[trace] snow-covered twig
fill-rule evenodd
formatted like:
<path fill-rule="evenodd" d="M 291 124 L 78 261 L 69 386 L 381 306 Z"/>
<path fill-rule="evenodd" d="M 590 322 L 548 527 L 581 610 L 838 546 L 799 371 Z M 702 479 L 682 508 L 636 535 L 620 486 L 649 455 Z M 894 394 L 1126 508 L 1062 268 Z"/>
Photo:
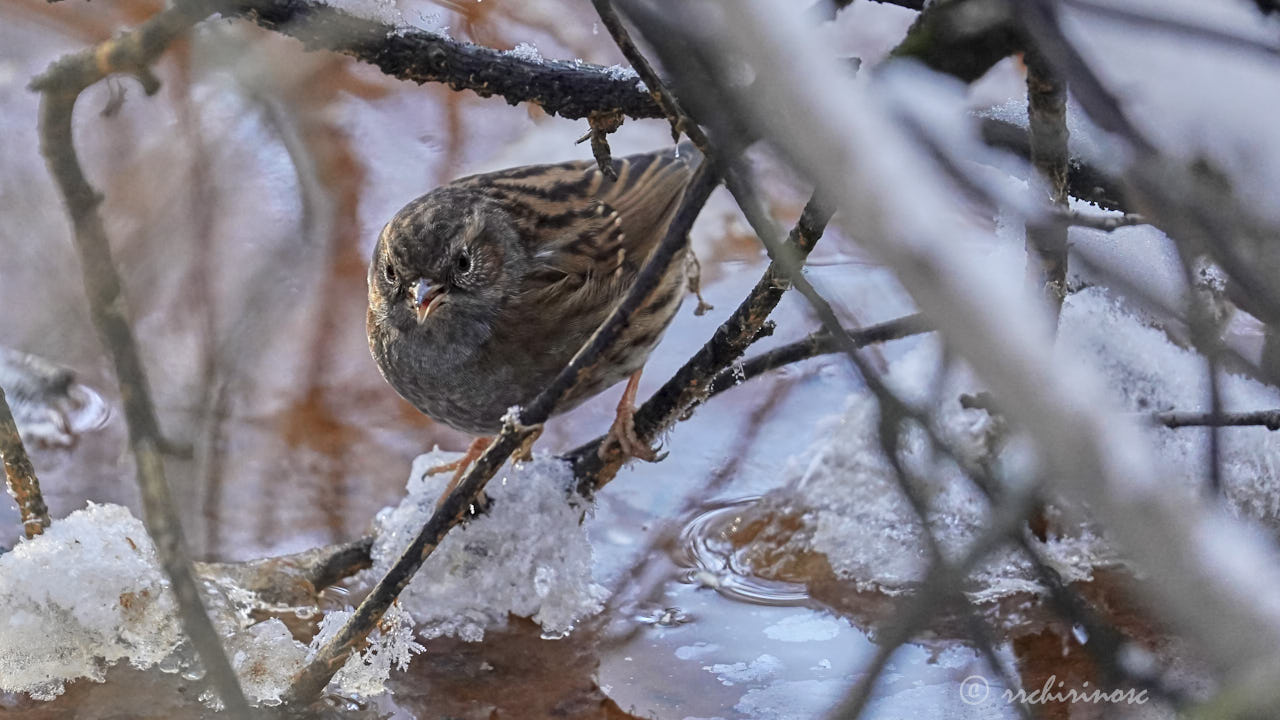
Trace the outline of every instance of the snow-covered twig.
<path fill-rule="evenodd" d="M 17 504 L 26 537 L 31 538 L 42 533 L 49 524 L 50 520 L 34 468 L 27 454 L 2 388 L 0 388 L 0 457 L 3 461 L 7 490 Z"/>
<path fill-rule="evenodd" d="M 512 104 L 527 101 L 538 105 L 549 113 L 571 119 L 586 118 L 594 111 L 617 110 L 631 118 L 659 118 L 663 114 L 651 96 L 632 78 L 619 77 L 600 67 L 577 63 L 523 57 L 416 29 L 407 30 L 376 20 L 360 17 L 326 4 L 301 0 L 222 0 L 219 13 L 243 17 L 263 27 L 300 40 L 310 49 L 324 49 L 348 55 L 377 66 L 384 74 L 419 83 L 441 82 L 456 90 L 471 90 L 484 97 L 498 95 Z"/>

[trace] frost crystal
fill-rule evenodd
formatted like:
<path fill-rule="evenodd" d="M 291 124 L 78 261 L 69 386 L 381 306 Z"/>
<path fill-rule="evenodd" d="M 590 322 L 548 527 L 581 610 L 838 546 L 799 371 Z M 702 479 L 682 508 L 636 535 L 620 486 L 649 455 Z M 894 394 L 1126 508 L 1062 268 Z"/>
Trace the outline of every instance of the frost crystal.
<path fill-rule="evenodd" d="M 542 63 L 544 59 L 535 45 L 525 42 L 520 42 L 514 49 L 503 52 L 503 55 L 517 59 L 537 63 Z"/>
<path fill-rule="evenodd" d="M 181 637 L 173 598 L 156 559 L 154 545 L 142 524 L 124 506 L 91 504 L 52 524 L 42 536 L 22 542 L 11 551 L 0 556 L 0 607 L 5 608 L 5 617 L 0 620 L 0 690 L 29 693 L 34 698 L 48 700 L 62 693 L 66 682 L 82 677 L 102 681 L 107 666 L 127 657 L 135 667 L 146 668 L 158 663 L 172 652 Z"/>
<path fill-rule="evenodd" d="M 580 521 L 582 510 L 570 504 L 566 489 L 572 485 L 572 473 L 565 464 L 548 456 L 508 469 L 486 487 L 492 505 L 488 511 L 449 533 L 401 595 L 400 602 L 419 622 L 422 637 L 456 636 L 468 641 L 479 641 L 488 627 L 505 625 L 508 614 L 533 618 L 549 636 L 563 635 L 581 618 L 599 612 L 606 590 L 591 581 L 592 551 Z M 447 476 L 425 476 L 426 469 L 455 459 L 458 455 L 436 451 L 414 460 L 406 498 L 397 507 L 384 509 L 376 519 L 377 538 L 373 551 L 374 564 L 367 576 L 380 577 L 431 515 L 447 483 Z"/>
<path fill-rule="evenodd" d="M 414 640 L 414 619 L 396 602 L 387 611 L 368 639 L 368 646 L 361 652 L 352 654 L 331 681 L 330 688 L 344 695 L 360 697 L 376 696 L 386 691 L 385 683 L 393 668 L 402 671 L 406 670 L 413 655 L 422 652 L 425 648 Z M 333 638 L 353 613 L 349 609 L 327 613 L 320 623 L 319 631 L 311 642 L 308 660 L 327 642 Z"/>

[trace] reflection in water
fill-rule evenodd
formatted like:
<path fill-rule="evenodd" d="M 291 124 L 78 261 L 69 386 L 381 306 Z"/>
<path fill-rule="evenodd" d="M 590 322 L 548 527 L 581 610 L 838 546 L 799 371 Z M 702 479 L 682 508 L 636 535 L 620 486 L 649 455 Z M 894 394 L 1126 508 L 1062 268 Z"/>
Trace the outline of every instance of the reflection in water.
<path fill-rule="evenodd" d="M 88 385 L 78 381 L 73 371 L 40 357 L 0 347 L 0 386 L 5 392 L 24 442 L 41 448 L 73 447 L 81 435 L 104 428 L 111 417 L 110 405 L 100 393 Z"/>

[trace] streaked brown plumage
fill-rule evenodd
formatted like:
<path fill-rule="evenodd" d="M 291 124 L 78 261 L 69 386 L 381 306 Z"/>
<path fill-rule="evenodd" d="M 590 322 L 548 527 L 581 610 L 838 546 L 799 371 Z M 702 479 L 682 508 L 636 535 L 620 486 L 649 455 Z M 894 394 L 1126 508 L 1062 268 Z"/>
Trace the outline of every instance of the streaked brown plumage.
<path fill-rule="evenodd" d="M 509 407 L 528 403 L 558 374 L 630 288 L 647 256 L 663 237 L 699 157 L 684 147 L 613 160 L 617 181 L 608 180 L 591 161 L 521 167 L 457 179 L 407 204 L 381 231 L 370 266 L 367 329 L 371 350 L 386 381 L 423 413 L 474 435 L 496 434 Z M 562 413 L 641 369 L 681 303 L 685 288 L 683 258 L 679 258 L 629 323 L 612 350 L 587 372 L 557 407 Z M 629 417 L 620 418 L 623 449 L 648 454 L 630 442 Z"/>

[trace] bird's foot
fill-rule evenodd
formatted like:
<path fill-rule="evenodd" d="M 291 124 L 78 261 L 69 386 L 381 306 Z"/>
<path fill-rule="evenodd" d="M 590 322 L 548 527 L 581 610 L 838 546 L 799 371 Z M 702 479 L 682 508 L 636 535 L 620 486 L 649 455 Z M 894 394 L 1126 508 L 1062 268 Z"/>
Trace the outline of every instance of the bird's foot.
<path fill-rule="evenodd" d="M 481 437 L 476 439 L 471 443 L 463 457 L 455 461 L 430 468 L 425 472 L 428 476 L 450 471 L 454 471 L 452 478 L 437 503 L 437 508 L 442 503 L 446 497 L 454 491 L 473 462 L 479 458 L 493 441 L 492 437 Z"/>
<path fill-rule="evenodd" d="M 634 457 L 650 462 L 656 462 L 665 457 L 637 436 L 634 423 L 635 403 L 638 391 L 638 386 L 642 370 L 637 370 L 629 379 L 623 395 L 618 404 L 615 420 L 600 446 L 598 452 L 600 459 L 607 460 L 615 445 L 623 455 L 623 459 Z"/>

